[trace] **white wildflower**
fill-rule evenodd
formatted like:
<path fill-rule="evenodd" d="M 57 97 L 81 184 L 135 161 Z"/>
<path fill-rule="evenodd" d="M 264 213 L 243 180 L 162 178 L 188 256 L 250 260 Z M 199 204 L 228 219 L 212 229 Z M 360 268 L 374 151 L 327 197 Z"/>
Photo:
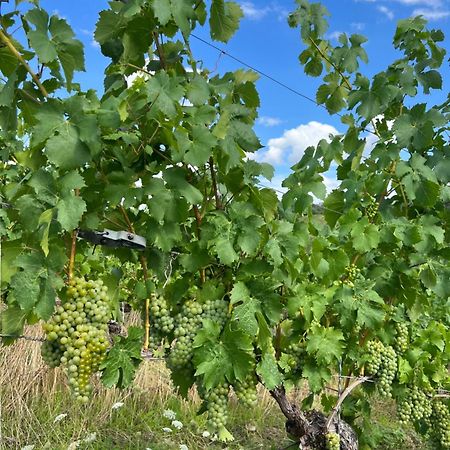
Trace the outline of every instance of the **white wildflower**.
<path fill-rule="evenodd" d="M 97 437 L 97 433 L 95 432 L 88 434 L 83 440 L 82 442 L 86 443 L 90 443 L 95 441 Z"/>
<path fill-rule="evenodd" d="M 202 437 L 205 438 L 207 438 L 211 436 L 210 432 L 209 431 L 205 431 L 202 433 Z"/>
<path fill-rule="evenodd" d="M 169 409 L 163 412 L 163 416 L 168 419 L 171 420 L 175 420 L 176 418 L 176 413 L 173 411 Z"/>
<path fill-rule="evenodd" d="M 67 448 L 67 450 L 74 450 L 78 448 L 81 442 L 82 441 L 75 441 L 71 443 Z"/>
<path fill-rule="evenodd" d="M 183 423 L 177 420 L 173 420 L 172 422 L 172 426 L 179 430 L 183 428 Z"/>
<path fill-rule="evenodd" d="M 188 450 L 188 447 L 184 444 L 180 444 L 179 449 L 180 450 Z"/>
<path fill-rule="evenodd" d="M 113 404 L 111 408 L 113 410 L 119 409 L 119 408 L 123 407 L 124 403 L 122 402 L 117 402 Z"/>
<path fill-rule="evenodd" d="M 172 431 L 172 429 L 168 427 L 164 427 L 162 430 L 167 433 L 171 433 Z"/>
<path fill-rule="evenodd" d="M 67 417 L 67 414 L 66 413 L 62 413 L 62 414 L 57 415 L 54 420 L 53 423 L 57 423 L 61 421 L 62 420 Z"/>
<path fill-rule="evenodd" d="M 20 450 L 33 450 L 35 447 L 35 445 L 27 445 L 21 448 L 23 449 Z"/>

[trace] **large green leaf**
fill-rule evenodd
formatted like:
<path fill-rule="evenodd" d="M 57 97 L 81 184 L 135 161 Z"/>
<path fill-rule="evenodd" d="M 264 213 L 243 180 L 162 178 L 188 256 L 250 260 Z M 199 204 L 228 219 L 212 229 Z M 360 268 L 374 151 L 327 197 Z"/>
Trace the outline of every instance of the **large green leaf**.
<path fill-rule="evenodd" d="M 215 40 L 226 42 L 234 35 L 239 26 L 239 22 L 243 14 L 241 7 L 237 3 L 223 0 L 212 0 L 210 18 L 210 29 L 211 37 Z"/>

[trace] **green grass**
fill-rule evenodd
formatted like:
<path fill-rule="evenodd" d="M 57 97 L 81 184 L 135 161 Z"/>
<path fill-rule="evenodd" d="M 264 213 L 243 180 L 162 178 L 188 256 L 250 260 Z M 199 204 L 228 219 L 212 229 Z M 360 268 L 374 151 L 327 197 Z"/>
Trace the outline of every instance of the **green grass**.
<path fill-rule="evenodd" d="M 206 429 L 205 417 L 195 415 L 199 404 L 187 402 L 174 395 L 165 399 L 163 403 L 149 392 L 127 391 L 114 399 L 123 402 L 123 406 L 114 410 L 108 398 L 109 411 L 106 411 L 104 402 L 100 396 L 96 397 L 87 407 L 75 405 L 66 392 L 57 392 L 49 401 L 44 398 L 34 398 L 29 402 L 27 414 L 22 418 L 15 414 L 2 417 L 3 448 L 20 449 L 26 445 L 35 445 L 35 450 L 41 449 L 66 450 L 72 442 L 83 439 L 95 432 L 95 440 L 91 443 L 83 443 L 79 448 L 88 449 L 130 449 L 137 450 L 149 448 L 153 450 L 167 450 L 178 449 L 180 444 L 184 444 L 190 449 L 223 448 L 223 445 L 201 436 Z M 236 440 L 227 447 L 231 449 L 273 449 L 289 445 L 290 441 L 285 436 L 283 419 L 276 409 L 269 406 L 247 409 L 237 405 L 230 405 L 230 428 Z M 164 415 L 166 409 L 174 410 L 177 419 L 184 427 L 178 431 Z M 68 414 L 62 421 L 54 423 L 55 417 L 61 414 Z M 170 433 L 163 431 L 167 427 L 173 429 Z"/>
<path fill-rule="evenodd" d="M 22 341 L 10 347 L 0 347 L 0 449 L 5 450 L 19 450 L 28 445 L 34 445 L 34 450 L 75 450 L 73 443 L 95 434 L 95 439 L 90 442 L 81 442 L 78 448 L 88 450 L 178 450 L 183 443 L 190 450 L 218 449 L 273 450 L 285 449 L 293 442 L 288 439 L 284 430 L 284 419 L 278 407 L 266 392 L 261 392 L 258 404 L 253 408 L 247 408 L 237 404 L 231 397 L 228 428 L 236 440 L 225 445 L 202 436 L 206 428 L 205 415 L 196 415 L 201 403 L 195 392 L 191 392 L 188 401 L 177 396 L 171 385 L 167 370 L 161 362 L 145 362 L 138 372 L 133 389 L 122 391 L 115 389 L 108 390 L 96 383 L 95 395 L 87 406 L 81 406 L 74 402 L 66 385 L 65 377 L 59 369 L 48 369 L 42 362 L 38 343 Z M 401 427 L 396 418 L 394 404 L 380 400 L 375 402 L 371 428 L 365 436 L 370 446 L 361 446 L 360 450 L 372 449 L 383 450 L 433 450 L 433 446 L 426 444 L 412 429 Z M 173 410 L 184 427 L 178 431 L 164 415 L 164 410 Z M 55 423 L 55 418 L 61 414 L 66 414 L 64 419 Z M 35 335 L 39 332 L 35 329 L 29 329 L 27 335 Z M 116 402 L 123 402 L 123 407 L 112 409 Z M 163 431 L 167 427 L 173 429 L 170 433 Z"/>
<path fill-rule="evenodd" d="M 96 450 L 135 449 L 169 450 L 178 449 L 182 443 L 190 450 L 199 449 L 223 449 L 224 445 L 201 436 L 206 429 L 205 417 L 196 415 L 198 400 L 186 401 L 173 394 L 162 398 L 158 393 L 139 389 L 121 392 L 114 392 L 105 399 L 102 395 L 95 396 L 89 406 L 80 406 L 73 402 L 65 389 L 59 390 L 48 399 L 41 397 L 30 399 L 27 406 L 28 412 L 21 417 L 17 413 L 2 417 L 3 449 L 20 449 L 26 445 L 35 445 L 35 449 L 67 450 L 72 442 L 83 439 L 95 432 L 95 440 L 90 443 L 83 442 L 79 448 Z M 236 440 L 225 446 L 229 449 L 280 449 L 288 447 L 292 442 L 286 436 L 284 430 L 284 420 L 277 407 L 265 398 L 254 409 L 245 408 L 231 401 L 229 428 Z M 416 434 L 413 430 L 400 427 L 390 405 L 384 402 L 376 404 L 376 413 L 370 436 L 375 448 L 381 450 L 432 450 Z M 174 410 L 177 419 L 183 424 L 183 428 L 178 431 L 164 415 L 166 409 Z M 60 414 L 68 414 L 61 422 L 54 423 L 55 417 Z M 123 406 L 117 409 L 111 408 L 115 401 L 123 401 Z M 170 433 L 163 431 L 167 427 L 173 429 Z"/>

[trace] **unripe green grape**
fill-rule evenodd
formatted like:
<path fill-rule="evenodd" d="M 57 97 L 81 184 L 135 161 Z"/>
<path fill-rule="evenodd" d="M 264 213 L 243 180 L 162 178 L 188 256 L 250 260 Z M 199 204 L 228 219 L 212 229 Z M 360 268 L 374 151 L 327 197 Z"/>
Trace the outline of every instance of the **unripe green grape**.
<path fill-rule="evenodd" d="M 237 382 L 234 386 L 235 393 L 238 398 L 244 405 L 249 406 L 254 406 L 257 400 L 257 386 L 258 382 L 255 376 L 250 376 L 241 382 Z"/>
<path fill-rule="evenodd" d="M 56 313 L 44 327 L 44 330 L 47 334 L 47 341 L 43 344 L 42 351 L 44 359 L 52 367 L 60 363 L 64 364 L 64 370 L 68 375 L 69 383 L 77 399 L 84 403 L 88 402 L 88 396 L 92 389 L 89 383 L 90 376 L 98 370 L 99 364 L 105 356 L 107 348 L 107 326 L 109 306 L 105 301 L 107 288 L 99 281 L 87 281 L 82 278 L 75 278 L 70 282 L 70 286 L 66 291 L 68 300 L 56 309 Z M 92 310 L 86 306 L 88 290 L 91 299 L 101 313 L 97 318 L 92 314 Z M 58 354 L 58 358 L 50 357 L 49 349 Z M 98 344 L 102 337 L 102 345 Z"/>
<path fill-rule="evenodd" d="M 326 434 L 326 449 L 329 450 L 339 450 L 340 448 L 340 438 L 339 434 L 332 432 L 330 432 Z"/>

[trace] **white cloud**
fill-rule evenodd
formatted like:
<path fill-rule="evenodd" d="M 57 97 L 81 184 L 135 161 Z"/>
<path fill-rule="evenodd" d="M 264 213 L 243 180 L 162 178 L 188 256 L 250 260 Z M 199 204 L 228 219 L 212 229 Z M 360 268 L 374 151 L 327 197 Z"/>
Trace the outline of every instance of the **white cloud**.
<path fill-rule="evenodd" d="M 443 5 L 443 1 L 441 0 L 385 0 L 386 3 L 399 3 L 405 5 L 422 5 L 435 8 Z M 357 2 L 376 3 L 380 3 L 380 0 L 354 0 Z"/>
<path fill-rule="evenodd" d="M 261 187 L 265 187 L 273 189 L 276 193 L 279 199 L 280 198 L 281 198 L 283 194 L 287 192 L 287 188 L 282 186 L 282 183 L 287 176 L 277 175 L 270 180 L 271 181 L 264 180 L 260 185 Z"/>
<path fill-rule="evenodd" d="M 86 29 L 81 29 L 81 33 L 89 37 L 90 37 L 90 45 L 95 48 L 100 48 L 100 44 L 94 39 L 94 32 Z"/>
<path fill-rule="evenodd" d="M 431 21 L 435 20 L 439 20 L 450 16 L 450 10 L 438 9 L 432 9 L 418 8 L 413 11 L 412 15 L 415 16 L 421 15 L 425 17 L 427 19 Z"/>
<path fill-rule="evenodd" d="M 442 0 L 394 0 L 400 3 L 406 5 L 423 5 L 429 7 L 436 8 L 442 6 L 443 3 Z"/>
<path fill-rule="evenodd" d="M 341 31 L 334 31 L 326 35 L 326 38 L 330 40 L 338 40 L 341 34 L 343 34 L 343 32 Z"/>
<path fill-rule="evenodd" d="M 277 16 L 278 20 L 282 20 L 286 18 L 288 14 L 288 11 L 277 3 L 273 2 L 269 5 L 262 7 L 256 5 L 251 1 L 241 1 L 240 5 L 243 11 L 245 17 L 251 20 L 261 20 L 269 14 Z"/>
<path fill-rule="evenodd" d="M 274 164 L 284 165 L 289 164 L 293 164 L 299 161 L 307 147 L 316 145 L 322 139 L 329 139 L 330 134 L 338 134 L 338 132 L 333 126 L 314 121 L 312 121 L 307 124 L 303 124 L 293 129 L 285 130 L 282 136 L 277 138 L 273 138 L 268 141 L 267 150 L 260 151 L 256 156 L 257 160 Z"/>
<path fill-rule="evenodd" d="M 251 2 L 246 1 L 241 3 L 241 7 L 244 13 L 244 16 L 249 19 L 254 20 L 259 20 L 265 17 L 271 10 L 271 8 L 267 6 L 268 7 L 261 8 L 257 7 L 253 2 Z"/>
<path fill-rule="evenodd" d="M 351 22 L 351 26 L 354 30 L 358 31 L 361 31 L 365 29 L 366 24 L 361 22 L 353 22 L 352 24 Z"/>
<path fill-rule="evenodd" d="M 325 185 L 327 193 L 331 193 L 332 190 L 337 188 L 339 186 L 340 182 L 334 177 L 323 176 L 324 180 L 323 181 Z"/>
<path fill-rule="evenodd" d="M 378 7 L 377 5 L 377 10 L 384 14 L 389 20 L 392 20 L 394 18 L 394 14 L 392 10 L 387 7 L 383 5 L 379 5 Z"/>
<path fill-rule="evenodd" d="M 281 118 L 266 116 L 262 116 L 257 119 L 257 123 L 263 126 L 269 127 L 273 127 L 281 124 L 282 122 Z"/>
<path fill-rule="evenodd" d="M 389 4 L 391 5 L 395 3 L 405 6 L 416 7 L 411 13 L 412 16 L 422 15 L 427 19 L 431 21 L 444 19 L 450 16 L 449 0 L 384 0 L 384 4 Z M 378 4 L 377 9 L 382 13 L 390 20 L 394 19 L 394 14 L 391 8 L 380 4 L 383 0 L 353 0 L 359 2 L 373 3 L 377 2 Z"/>

